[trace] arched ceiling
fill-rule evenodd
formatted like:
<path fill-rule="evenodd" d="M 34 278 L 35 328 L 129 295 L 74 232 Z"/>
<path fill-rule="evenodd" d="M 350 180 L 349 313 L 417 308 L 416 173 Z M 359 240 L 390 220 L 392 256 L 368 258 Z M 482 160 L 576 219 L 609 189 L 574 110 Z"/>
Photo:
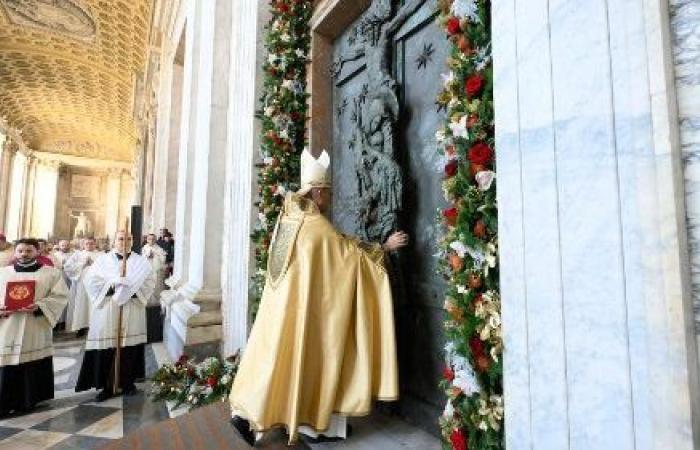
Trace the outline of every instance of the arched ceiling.
<path fill-rule="evenodd" d="M 132 111 L 133 94 L 136 75 L 144 69 L 153 0 L 0 0 L 0 116 L 5 116 L 10 124 L 22 130 L 25 142 L 33 149 L 102 159 L 131 160 L 137 137 Z"/>

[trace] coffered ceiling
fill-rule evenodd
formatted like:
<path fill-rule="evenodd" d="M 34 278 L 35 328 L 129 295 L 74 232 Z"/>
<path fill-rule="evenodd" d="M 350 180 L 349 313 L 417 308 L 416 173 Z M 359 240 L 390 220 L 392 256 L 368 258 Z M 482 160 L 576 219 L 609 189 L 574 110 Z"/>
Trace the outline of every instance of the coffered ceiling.
<path fill-rule="evenodd" d="M 32 149 L 102 159 L 131 160 L 137 137 L 132 111 L 134 86 L 137 75 L 144 69 L 153 0 L 0 0 L 0 116 L 5 116 L 10 124 L 22 130 L 25 141 Z"/>

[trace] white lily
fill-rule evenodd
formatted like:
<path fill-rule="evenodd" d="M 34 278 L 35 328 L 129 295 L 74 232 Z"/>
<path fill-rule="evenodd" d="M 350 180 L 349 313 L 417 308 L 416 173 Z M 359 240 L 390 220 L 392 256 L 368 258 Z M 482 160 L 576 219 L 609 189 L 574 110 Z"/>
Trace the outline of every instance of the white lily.
<path fill-rule="evenodd" d="M 468 118 L 467 115 L 463 115 L 458 121 L 454 121 L 449 124 L 449 128 L 451 129 L 453 136 L 458 137 L 464 138 L 468 138 L 467 122 Z"/>
<path fill-rule="evenodd" d="M 478 186 L 481 191 L 485 191 L 489 190 L 492 184 L 496 177 L 496 173 L 492 171 L 488 170 L 480 171 L 475 175 L 475 179 L 477 182 Z"/>

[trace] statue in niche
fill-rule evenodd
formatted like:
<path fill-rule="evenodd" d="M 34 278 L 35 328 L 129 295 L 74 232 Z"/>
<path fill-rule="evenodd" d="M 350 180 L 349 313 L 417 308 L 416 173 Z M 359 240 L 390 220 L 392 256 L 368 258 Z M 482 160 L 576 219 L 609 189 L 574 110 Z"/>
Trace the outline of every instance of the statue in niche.
<path fill-rule="evenodd" d="M 80 214 L 76 216 L 77 215 L 70 214 L 70 218 L 77 221 L 73 234 L 73 238 L 77 238 L 88 237 L 92 229 L 92 224 L 89 218 L 85 214 L 84 212 L 80 212 Z"/>
<path fill-rule="evenodd" d="M 403 186 L 400 167 L 395 160 L 394 130 L 399 116 L 399 103 L 396 91 L 397 83 L 391 74 L 391 62 L 392 36 L 423 4 L 426 0 L 410 0 L 394 14 L 391 0 L 374 0 L 359 26 L 358 38 L 352 38 L 350 50 L 335 60 L 331 69 L 333 77 L 338 78 L 345 64 L 364 57 L 368 82 L 367 92 L 354 101 L 355 110 L 353 116 L 355 128 L 349 147 L 354 151 L 357 180 L 357 203 L 358 226 L 357 233 L 363 240 L 383 242 L 391 233 L 399 228 L 399 215 L 402 208 Z"/>

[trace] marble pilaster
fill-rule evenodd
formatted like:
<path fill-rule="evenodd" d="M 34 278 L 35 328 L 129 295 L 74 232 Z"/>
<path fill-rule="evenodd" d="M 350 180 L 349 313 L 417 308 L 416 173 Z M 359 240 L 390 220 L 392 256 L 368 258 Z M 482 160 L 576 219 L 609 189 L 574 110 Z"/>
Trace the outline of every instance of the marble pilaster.
<path fill-rule="evenodd" d="M 23 208 L 24 190 L 27 167 L 27 156 L 20 152 L 16 152 L 12 161 L 8 203 L 5 234 L 9 240 L 19 239 L 21 237 L 21 221 Z"/>
<path fill-rule="evenodd" d="M 185 249 L 180 276 L 181 284 L 162 296 L 168 312 L 167 347 L 172 357 L 183 351 L 190 353 L 206 353 L 217 352 L 221 336 L 221 278 L 223 223 L 223 216 L 220 211 L 221 195 L 225 186 L 226 166 L 215 162 L 225 160 L 227 137 L 227 112 L 228 104 L 231 3 L 224 1 L 196 4 L 194 38 L 197 44 L 192 93 L 196 106 L 189 116 L 183 115 L 185 121 L 189 121 L 188 139 L 182 141 L 188 143 L 188 152 L 196 151 L 196 156 L 186 162 L 191 178 L 187 181 L 191 188 L 187 205 L 191 212 L 185 219 L 190 237 L 179 244 Z"/>
<path fill-rule="evenodd" d="M 512 449 L 573 449 L 698 448 L 697 401 L 697 351 L 691 330 L 692 320 L 685 237 L 683 191 L 677 117 L 666 3 L 659 0 L 580 3 L 572 0 L 507 0 L 493 3 L 493 49 L 499 191 L 499 239 L 505 349 L 504 368 L 507 448 Z"/>
<path fill-rule="evenodd" d="M 36 185 L 38 160 L 35 156 L 29 155 L 27 159 L 26 176 L 24 186 L 24 193 L 23 208 L 21 218 L 21 223 L 20 227 L 22 236 L 31 236 L 33 214 L 35 191 Z"/>

